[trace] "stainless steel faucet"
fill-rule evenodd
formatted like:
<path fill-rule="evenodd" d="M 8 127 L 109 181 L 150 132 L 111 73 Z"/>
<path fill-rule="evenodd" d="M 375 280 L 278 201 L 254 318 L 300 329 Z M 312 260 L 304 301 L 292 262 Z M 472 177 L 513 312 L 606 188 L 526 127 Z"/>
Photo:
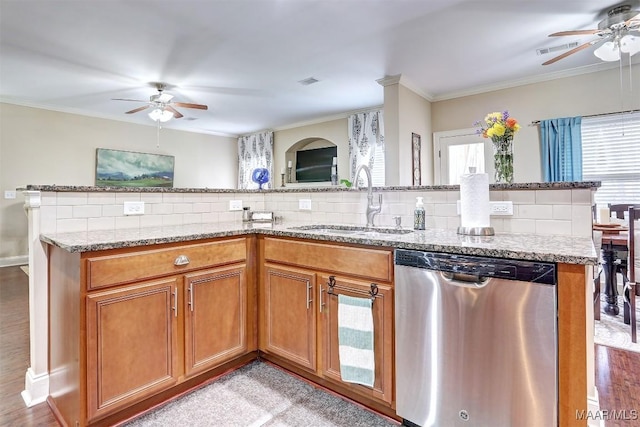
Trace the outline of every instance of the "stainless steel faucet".
<path fill-rule="evenodd" d="M 366 226 L 370 228 L 374 226 L 374 216 L 381 212 L 382 202 L 382 194 L 379 194 L 379 201 L 378 206 L 373 206 L 373 196 L 372 179 L 370 169 L 366 165 L 362 164 L 357 168 L 354 179 L 355 189 L 359 189 L 358 183 L 358 179 L 361 169 L 365 171 L 368 183 L 367 192 L 367 201 L 368 199 L 366 214 Z"/>

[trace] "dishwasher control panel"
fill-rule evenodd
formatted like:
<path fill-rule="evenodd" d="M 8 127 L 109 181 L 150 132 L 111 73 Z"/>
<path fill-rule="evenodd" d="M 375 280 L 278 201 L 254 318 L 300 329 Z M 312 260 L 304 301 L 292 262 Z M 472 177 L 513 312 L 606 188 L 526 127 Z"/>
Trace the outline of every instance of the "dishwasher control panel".
<path fill-rule="evenodd" d="M 551 263 L 532 261 L 501 259 L 484 257 L 420 251 L 413 250 L 397 249 L 395 253 L 395 264 L 419 268 L 452 273 L 478 276 L 482 278 L 497 278 L 555 285 L 556 281 L 555 264 Z"/>

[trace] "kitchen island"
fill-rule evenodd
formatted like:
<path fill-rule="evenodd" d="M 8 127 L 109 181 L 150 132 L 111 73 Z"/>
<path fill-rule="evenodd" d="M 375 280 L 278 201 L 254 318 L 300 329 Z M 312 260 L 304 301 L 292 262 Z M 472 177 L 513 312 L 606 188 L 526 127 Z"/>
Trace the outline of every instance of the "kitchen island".
<path fill-rule="evenodd" d="M 314 289 L 312 281 L 333 272 L 354 288 L 360 278 L 376 280 L 390 296 L 393 291 L 393 274 L 390 255 L 395 248 L 550 262 L 556 263 L 558 274 L 559 426 L 586 425 L 586 421 L 576 419 L 576 411 L 587 410 L 587 383 L 590 370 L 587 349 L 590 341 L 588 279 L 596 257 L 591 238 L 501 233 L 487 237 L 460 236 L 452 230 L 434 229 L 398 234 L 389 229 L 363 233 L 349 232 L 349 224 L 329 233 L 332 226 L 286 221 L 280 224 L 223 222 L 72 233 L 43 233 L 40 238 L 49 248 L 51 398 L 49 403 L 68 424 L 78 420 L 79 425 L 100 425 L 132 415 L 261 354 L 293 371 L 388 415 L 394 415 L 393 382 L 393 348 L 382 361 L 387 370 L 380 376 L 385 380 L 368 395 L 358 388 L 354 390 L 332 378 L 325 361 L 316 366 L 314 357 L 322 354 L 323 340 L 292 353 L 269 345 L 279 338 L 277 331 L 264 335 L 265 311 L 263 294 L 277 288 L 282 277 L 301 283 L 319 297 L 322 311 L 322 285 Z M 109 344 L 120 342 L 120 335 L 109 327 L 100 330 L 100 324 L 126 326 L 113 321 L 113 307 L 124 307 L 124 318 L 131 322 L 142 307 L 151 310 L 152 302 L 156 302 L 154 315 L 163 319 L 158 336 L 145 343 L 164 346 L 160 358 L 153 357 L 159 372 L 147 372 L 130 388 L 110 376 L 108 372 L 128 372 L 125 367 L 107 363 Z M 224 325 L 225 339 L 210 341 L 206 331 L 197 330 L 199 306 L 202 319 Z M 226 297 L 216 307 L 206 307 L 203 302 L 214 299 L 214 288 L 197 290 L 199 282 L 219 284 Z M 392 307 L 382 316 L 388 332 L 383 341 L 392 346 L 393 325 L 389 313 Z M 191 264 L 179 264 L 178 259 L 184 253 L 189 253 Z M 212 319 L 205 314 L 214 309 L 227 314 Z M 148 329 L 142 328 L 132 337 L 139 339 Z M 367 264 L 369 257 L 378 261 Z"/>

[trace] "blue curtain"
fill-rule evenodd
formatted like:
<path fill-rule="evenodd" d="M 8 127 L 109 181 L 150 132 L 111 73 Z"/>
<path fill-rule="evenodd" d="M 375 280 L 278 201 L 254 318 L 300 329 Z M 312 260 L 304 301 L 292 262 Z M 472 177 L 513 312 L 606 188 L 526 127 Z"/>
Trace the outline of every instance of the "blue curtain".
<path fill-rule="evenodd" d="M 543 120 L 539 123 L 540 131 L 542 164 L 544 181 L 548 182 L 571 181 L 582 181 L 582 175 L 581 117 L 573 117 L 569 118 L 562 118 Z"/>

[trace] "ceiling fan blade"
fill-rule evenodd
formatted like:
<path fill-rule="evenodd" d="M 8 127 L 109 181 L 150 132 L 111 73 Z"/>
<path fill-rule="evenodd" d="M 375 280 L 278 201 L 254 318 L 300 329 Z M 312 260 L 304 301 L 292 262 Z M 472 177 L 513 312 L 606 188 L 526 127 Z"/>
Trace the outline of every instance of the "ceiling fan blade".
<path fill-rule="evenodd" d="M 543 63 L 542 65 L 547 65 L 552 64 L 573 54 L 589 47 L 597 43 L 602 40 L 593 40 L 591 41 L 583 44 L 566 52 L 551 59 Z"/>
<path fill-rule="evenodd" d="M 169 105 L 167 105 L 166 107 L 165 105 L 165 110 L 168 110 L 172 112 L 174 116 L 174 118 L 178 119 L 183 117 L 183 115 L 178 111 L 176 109 Z"/>
<path fill-rule="evenodd" d="M 590 35 L 598 33 L 602 31 L 598 29 L 594 29 L 590 30 L 579 30 L 563 31 L 554 33 L 549 35 L 549 37 L 561 36 L 578 35 Z"/>
<path fill-rule="evenodd" d="M 112 98 L 112 100 L 124 101 L 141 102 L 147 102 L 149 101 L 143 100 L 132 99 L 122 98 Z"/>
<path fill-rule="evenodd" d="M 132 114 L 137 112 L 142 111 L 149 108 L 150 106 L 151 105 L 146 105 L 126 112 L 125 114 Z"/>
<path fill-rule="evenodd" d="M 200 104 L 189 103 L 179 102 L 173 102 L 173 106 L 174 105 L 186 108 L 191 108 L 203 110 L 208 110 L 208 106 Z"/>

